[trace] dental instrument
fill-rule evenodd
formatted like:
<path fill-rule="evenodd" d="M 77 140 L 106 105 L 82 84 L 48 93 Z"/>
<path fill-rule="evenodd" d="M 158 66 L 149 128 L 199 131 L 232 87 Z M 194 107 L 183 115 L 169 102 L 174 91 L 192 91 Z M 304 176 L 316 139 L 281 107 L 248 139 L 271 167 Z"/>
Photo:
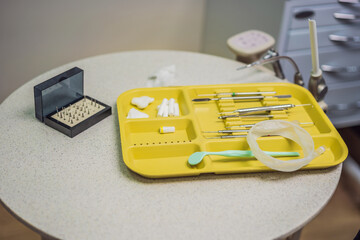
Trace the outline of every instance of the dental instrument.
<path fill-rule="evenodd" d="M 192 166 L 199 164 L 205 156 L 209 155 L 213 155 L 229 157 L 242 157 L 247 158 L 254 157 L 252 151 L 248 150 L 225 150 L 227 151 L 211 152 L 196 152 L 190 155 L 188 159 L 188 163 Z M 267 154 L 271 156 L 284 157 L 297 157 L 301 155 L 297 152 L 264 152 Z"/>
<path fill-rule="evenodd" d="M 247 135 L 221 135 L 223 136 L 211 137 L 206 137 L 206 139 L 225 139 L 236 138 L 240 138 L 247 137 Z"/>
<path fill-rule="evenodd" d="M 244 125 L 239 125 L 227 126 L 224 128 L 231 128 L 235 127 L 246 128 L 250 128 L 254 126 L 256 124 L 242 124 Z M 303 123 L 297 123 L 300 125 L 313 125 L 313 122 L 305 122 Z"/>
<path fill-rule="evenodd" d="M 225 115 L 218 117 L 219 119 L 234 118 L 272 118 L 275 116 L 273 115 L 243 115 L 237 114 L 239 115 Z M 221 114 L 225 113 L 224 111 L 223 113 L 219 113 Z"/>
<path fill-rule="evenodd" d="M 253 95 L 263 95 L 267 94 L 271 95 L 272 94 L 276 94 L 276 92 L 274 91 L 266 91 L 262 92 L 225 92 L 210 94 L 200 94 L 197 96 L 212 96 L 227 95 L 236 96 Z"/>
<path fill-rule="evenodd" d="M 247 96 L 233 97 L 229 97 L 211 98 L 196 98 L 191 100 L 194 102 L 204 102 L 211 101 L 228 100 L 246 100 L 259 99 L 261 100 L 269 98 L 291 98 L 291 95 L 283 95 L 267 96 L 263 96 L 259 95 L 261 96 Z"/>
<path fill-rule="evenodd" d="M 221 134 L 226 133 L 246 133 L 250 130 L 243 130 L 237 129 L 235 130 L 226 130 L 210 131 L 203 131 L 203 133 L 223 133 Z"/>
<path fill-rule="evenodd" d="M 234 110 L 232 113 L 246 114 L 249 113 L 253 112 L 272 111 L 276 111 L 287 110 L 287 109 L 296 107 L 301 106 L 307 106 L 312 104 L 302 104 L 298 105 L 290 104 L 282 104 L 280 105 L 275 105 L 259 107 L 246 108 Z M 223 112 L 219 114 L 222 114 L 227 112 Z"/>

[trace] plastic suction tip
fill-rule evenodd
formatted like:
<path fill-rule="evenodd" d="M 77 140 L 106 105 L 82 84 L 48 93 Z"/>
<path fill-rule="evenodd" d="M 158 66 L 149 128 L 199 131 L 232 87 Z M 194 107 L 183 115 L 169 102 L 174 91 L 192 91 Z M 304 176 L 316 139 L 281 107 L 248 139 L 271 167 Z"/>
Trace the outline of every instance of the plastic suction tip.
<path fill-rule="evenodd" d="M 191 154 L 188 159 L 188 163 L 192 166 L 194 166 L 200 163 L 204 157 L 205 155 L 206 157 L 206 152 L 196 152 L 192 154 Z"/>

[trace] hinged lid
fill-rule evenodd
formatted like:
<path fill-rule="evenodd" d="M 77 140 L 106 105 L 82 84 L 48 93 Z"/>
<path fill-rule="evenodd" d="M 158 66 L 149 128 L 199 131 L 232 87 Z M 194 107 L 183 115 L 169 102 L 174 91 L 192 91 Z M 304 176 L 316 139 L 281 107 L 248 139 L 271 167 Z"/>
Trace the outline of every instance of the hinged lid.
<path fill-rule="evenodd" d="M 60 108 L 69 104 L 83 97 L 84 87 L 83 81 L 84 77 L 83 70 L 77 67 L 71 69 L 54 77 L 39 84 L 34 87 L 34 94 L 35 106 L 36 118 L 43 122 L 45 117 L 56 110 L 56 107 Z"/>

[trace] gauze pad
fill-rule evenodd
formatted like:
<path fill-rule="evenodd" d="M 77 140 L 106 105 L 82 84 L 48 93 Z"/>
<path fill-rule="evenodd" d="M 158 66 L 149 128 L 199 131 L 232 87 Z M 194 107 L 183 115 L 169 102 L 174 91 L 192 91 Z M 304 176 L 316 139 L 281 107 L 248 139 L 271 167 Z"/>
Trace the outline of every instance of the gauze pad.
<path fill-rule="evenodd" d="M 149 115 L 145 113 L 139 111 L 134 108 L 131 108 L 129 112 L 128 111 L 127 119 L 145 118 L 149 118 Z"/>
<path fill-rule="evenodd" d="M 294 123 L 286 121 L 280 120 L 268 120 L 257 123 L 250 130 L 247 136 L 247 141 L 254 156 L 261 162 L 265 165 L 272 169 L 285 172 L 290 172 L 295 171 L 306 165 L 312 161 L 313 159 L 321 154 L 325 151 L 325 147 L 319 147 L 315 152 L 314 147 L 314 143 L 312 138 L 309 133 L 298 125 Z M 285 137 L 292 140 L 300 145 L 302 149 L 304 154 L 304 158 L 300 159 L 296 159 L 283 161 L 270 156 L 261 150 L 256 140 L 262 136 L 266 136 L 268 135 L 276 135 Z"/>
<path fill-rule="evenodd" d="M 144 109 L 145 108 L 151 103 L 154 101 L 154 98 L 152 98 L 147 96 L 144 96 L 140 97 L 136 97 L 132 98 L 131 103 L 131 104 L 136 106 L 140 109 Z"/>

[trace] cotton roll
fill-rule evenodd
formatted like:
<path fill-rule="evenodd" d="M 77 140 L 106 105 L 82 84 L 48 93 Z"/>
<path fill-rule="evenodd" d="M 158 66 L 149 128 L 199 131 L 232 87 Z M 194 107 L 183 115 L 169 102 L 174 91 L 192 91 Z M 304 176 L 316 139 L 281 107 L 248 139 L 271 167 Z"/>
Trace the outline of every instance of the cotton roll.
<path fill-rule="evenodd" d="M 175 112 L 175 99 L 173 98 L 172 97 L 169 101 L 169 116 L 174 116 Z"/>
<path fill-rule="evenodd" d="M 175 127 L 173 126 L 162 126 L 164 127 L 160 127 L 159 132 L 163 134 L 164 133 L 174 133 L 175 131 Z"/>
<path fill-rule="evenodd" d="M 168 104 L 168 99 L 166 98 L 164 98 L 162 102 L 158 111 L 157 116 L 162 117 L 164 113 L 165 109 L 165 108 Z"/>

